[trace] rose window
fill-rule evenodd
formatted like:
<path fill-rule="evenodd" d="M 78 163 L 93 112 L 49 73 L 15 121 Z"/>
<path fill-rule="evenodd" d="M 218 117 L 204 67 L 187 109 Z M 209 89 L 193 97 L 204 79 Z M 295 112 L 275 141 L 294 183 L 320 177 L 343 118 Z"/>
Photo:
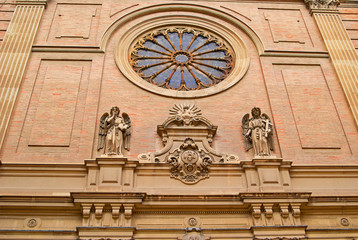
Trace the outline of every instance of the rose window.
<path fill-rule="evenodd" d="M 216 84 L 225 79 L 231 71 L 234 63 L 231 52 L 224 42 L 217 37 L 209 33 L 193 29 L 174 28 L 159 30 L 151 33 L 145 36 L 136 43 L 130 56 L 131 64 L 134 70 L 138 73 L 140 77 L 152 84 L 165 88 L 184 91 L 204 89 Z"/>

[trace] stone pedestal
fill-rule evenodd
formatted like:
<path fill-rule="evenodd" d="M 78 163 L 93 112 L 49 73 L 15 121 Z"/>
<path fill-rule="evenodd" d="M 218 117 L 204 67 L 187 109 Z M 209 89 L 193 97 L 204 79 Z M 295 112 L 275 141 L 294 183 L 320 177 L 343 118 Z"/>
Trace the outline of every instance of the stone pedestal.
<path fill-rule="evenodd" d="M 133 189 L 134 175 L 133 177 L 135 167 L 139 164 L 137 160 L 129 160 L 124 157 L 100 157 L 98 158 L 85 161 L 88 172 L 87 185 L 87 189 L 93 191 L 93 190 L 98 191 L 129 191 Z"/>
<path fill-rule="evenodd" d="M 282 192 L 287 191 L 291 189 L 291 184 L 289 172 L 292 162 L 290 161 L 284 161 L 283 159 L 274 157 L 270 157 L 260 158 L 255 158 L 250 161 L 242 161 L 242 165 L 246 175 L 248 187 L 248 192 L 255 192 L 259 191 L 264 192 Z"/>

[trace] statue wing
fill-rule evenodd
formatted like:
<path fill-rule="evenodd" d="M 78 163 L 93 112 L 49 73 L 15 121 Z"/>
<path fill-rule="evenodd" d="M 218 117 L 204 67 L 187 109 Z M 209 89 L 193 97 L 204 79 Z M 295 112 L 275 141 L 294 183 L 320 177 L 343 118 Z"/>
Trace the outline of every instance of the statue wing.
<path fill-rule="evenodd" d="M 105 140 L 107 133 L 108 129 L 108 125 L 106 121 L 106 118 L 110 115 L 107 113 L 108 112 L 104 113 L 100 119 L 99 127 L 98 142 L 97 150 L 103 149 L 105 144 Z"/>
<path fill-rule="evenodd" d="M 269 147 L 271 151 L 274 151 L 273 135 L 273 126 L 272 122 L 270 118 L 267 114 L 263 113 L 262 116 L 264 119 L 268 120 L 270 124 L 269 124 L 268 128 L 269 126 L 270 132 L 268 134 L 268 139 L 267 139 Z"/>
<path fill-rule="evenodd" d="M 124 136 L 124 148 L 129 151 L 130 149 L 130 143 L 132 131 L 131 122 L 131 120 L 128 114 L 124 112 L 122 114 L 123 119 L 125 123 L 128 127 L 125 130 L 123 134 Z"/>
<path fill-rule="evenodd" d="M 242 133 L 244 138 L 245 150 L 247 151 L 252 148 L 252 142 L 251 137 L 246 136 L 249 130 L 249 126 L 250 116 L 248 112 L 247 115 L 246 113 L 242 119 Z"/>

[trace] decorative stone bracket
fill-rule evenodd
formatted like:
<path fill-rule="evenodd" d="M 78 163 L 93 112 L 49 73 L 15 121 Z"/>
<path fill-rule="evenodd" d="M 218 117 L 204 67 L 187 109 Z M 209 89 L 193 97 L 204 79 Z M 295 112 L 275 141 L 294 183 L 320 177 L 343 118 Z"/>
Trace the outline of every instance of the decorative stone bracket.
<path fill-rule="evenodd" d="M 244 202 L 250 204 L 253 224 L 251 228 L 255 239 L 273 239 L 291 240 L 306 239 L 306 233 L 305 233 L 307 226 L 301 224 L 301 206 L 306 203 L 307 203 L 311 193 L 244 193 L 240 195 Z"/>
<path fill-rule="evenodd" d="M 89 227 L 87 226 L 96 227 L 132 227 L 131 220 L 133 211 L 135 204 L 140 204 L 145 196 L 146 195 L 143 193 L 96 193 L 73 193 L 72 195 L 74 199 L 75 204 L 80 205 L 82 212 L 83 221 L 82 226 Z"/>
<path fill-rule="evenodd" d="M 300 209 L 302 204 L 307 203 L 309 198 L 311 194 L 302 192 L 300 193 L 246 193 L 240 194 L 240 198 L 242 198 L 244 203 L 250 204 L 251 208 L 252 217 L 254 226 L 301 226 L 301 222 L 300 217 L 301 213 Z"/>
<path fill-rule="evenodd" d="M 165 163 L 170 164 L 171 177 L 178 179 L 185 183 L 190 184 L 196 183 L 202 179 L 209 177 L 209 171 L 210 165 L 215 163 L 238 162 L 238 156 L 219 153 L 212 148 L 213 137 L 215 136 L 217 129 L 209 120 L 201 115 L 201 111 L 194 105 L 177 105 L 170 111 L 170 115 L 165 122 L 157 127 L 157 131 L 161 138 L 164 146 L 159 152 L 151 153 L 145 153 L 138 156 L 140 162 Z"/>
<path fill-rule="evenodd" d="M 133 210 L 136 204 L 141 204 L 145 196 L 145 193 L 116 193 L 110 192 L 106 193 L 100 192 L 81 192 L 71 194 L 74 200 L 74 202 L 78 207 L 82 209 L 82 226 L 77 227 L 79 238 L 85 240 L 89 239 L 94 240 L 101 239 L 105 236 L 111 239 L 132 239 L 135 228 L 132 223 L 132 218 Z"/>
<path fill-rule="evenodd" d="M 255 226 L 301 226 L 300 213 L 300 209 L 301 203 L 296 203 L 280 202 L 278 203 L 255 203 L 251 204 L 253 221 Z"/>

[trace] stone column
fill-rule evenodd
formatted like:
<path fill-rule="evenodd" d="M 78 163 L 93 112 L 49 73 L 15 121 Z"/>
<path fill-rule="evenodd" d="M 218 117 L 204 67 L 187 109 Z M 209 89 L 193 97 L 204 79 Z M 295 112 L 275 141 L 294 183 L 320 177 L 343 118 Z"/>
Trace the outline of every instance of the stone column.
<path fill-rule="evenodd" d="M 339 4 L 339 0 L 304 0 L 308 7 L 317 24 L 322 36 L 341 84 L 357 125 L 358 127 L 358 59 L 358 55 L 353 45 L 343 24 L 337 8 Z"/>
<path fill-rule="evenodd" d="M 46 0 L 24 0 L 20 1 L 17 1 L 17 5 L 4 38 L 3 42 L 0 48 L 0 127 L 0 149 L 1 149 L 14 106 L 26 66 L 36 34 L 46 4 Z"/>

